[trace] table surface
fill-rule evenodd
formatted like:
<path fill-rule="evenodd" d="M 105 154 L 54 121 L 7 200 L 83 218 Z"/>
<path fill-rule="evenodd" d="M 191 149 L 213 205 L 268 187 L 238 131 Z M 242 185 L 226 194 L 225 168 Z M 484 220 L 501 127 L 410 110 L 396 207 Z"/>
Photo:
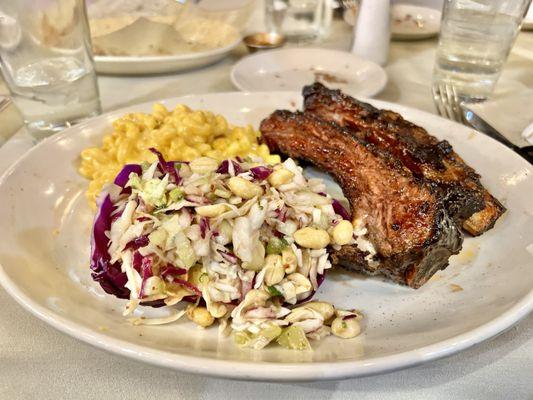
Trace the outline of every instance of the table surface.
<path fill-rule="evenodd" d="M 293 399 L 499 399 L 533 399 L 533 316 L 526 317 L 523 321 L 498 337 L 456 355 L 413 368 L 384 375 L 336 382 L 320 382 L 304 384 L 287 384 L 239 382 L 196 376 L 143 364 L 102 351 L 64 335 L 27 313 L 0 288 L 0 399 L 7 399 L 113 399 L 134 398 L 238 399 L 252 397 L 259 399 L 281 399 L 288 396 Z M 99 77 L 102 104 L 105 111 L 141 102 L 196 93 L 233 91 L 228 74 L 232 65 L 246 53 L 244 47 L 239 47 L 225 60 L 214 65 L 186 73 L 143 77 Z M 393 42 L 387 67 L 389 81 L 386 88 L 377 98 L 435 112 L 431 97 L 430 84 L 436 39 L 417 42 Z M 533 32 L 521 32 L 495 92 L 496 98 L 533 89 Z M 0 174 L 34 143 L 29 135 L 22 129 L 0 149 Z M 350 29 L 341 22 L 335 22 L 330 36 L 317 46 L 348 50 L 350 38 Z M 1 126 L 15 125 L 16 113 L 10 113 L 9 121 L 0 120 Z"/>

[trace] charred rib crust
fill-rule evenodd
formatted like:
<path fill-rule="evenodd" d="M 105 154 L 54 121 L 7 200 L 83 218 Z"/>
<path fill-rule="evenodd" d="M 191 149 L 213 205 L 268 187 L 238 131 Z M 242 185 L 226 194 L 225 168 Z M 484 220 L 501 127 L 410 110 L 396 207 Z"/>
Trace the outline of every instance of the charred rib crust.
<path fill-rule="evenodd" d="M 336 123 L 346 128 L 348 133 L 365 142 L 372 143 L 400 163 L 415 176 L 426 180 L 442 191 L 445 205 L 449 213 L 471 234 L 478 235 L 491 228 L 499 217 L 506 209 L 484 189 L 479 180 L 479 175 L 458 156 L 447 141 L 440 141 L 427 133 L 424 129 L 405 120 L 398 114 L 391 111 L 379 109 L 350 97 L 337 90 L 330 90 L 318 82 L 303 89 L 305 111 L 315 114 L 319 117 Z"/>
<path fill-rule="evenodd" d="M 458 252 L 462 243 L 462 237 L 454 222 L 450 219 L 438 195 L 430 186 L 418 181 L 402 167 L 392 168 L 387 160 L 388 156 L 375 146 L 350 135 L 334 123 L 321 120 L 311 115 L 286 111 L 276 111 L 262 122 L 260 127 L 264 140 L 273 151 L 309 162 L 331 174 L 341 187 L 358 217 L 368 215 L 367 226 L 369 230 L 369 238 L 378 250 L 380 265 L 375 269 L 364 260 L 364 255 L 354 246 L 346 246 L 332 255 L 334 262 L 371 274 L 383 274 L 396 281 L 416 288 L 423 284 L 437 270 L 447 267 L 449 256 Z"/>

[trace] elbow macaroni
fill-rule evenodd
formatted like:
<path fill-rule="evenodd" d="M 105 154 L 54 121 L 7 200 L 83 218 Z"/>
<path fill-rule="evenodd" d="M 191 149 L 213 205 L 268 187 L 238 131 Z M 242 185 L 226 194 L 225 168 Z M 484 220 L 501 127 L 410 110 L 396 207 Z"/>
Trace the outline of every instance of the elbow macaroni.
<path fill-rule="evenodd" d="M 157 157 L 148 150 L 152 147 L 158 149 L 167 160 L 188 161 L 204 156 L 221 160 L 238 156 L 252 155 L 261 157 L 267 163 L 280 163 L 280 156 L 270 154 L 268 147 L 258 142 L 260 134 L 249 125 L 245 127 L 231 126 L 223 116 L 207 111 L 194 111 L 184 105 L 178 105 L 171 111 L 161 104 L 154 104 L 152 114 L 138 113 L 130 113 L 113 122 L 113 132 L 103 138 L 101 147 L 86 148 L 81 153 L 80 174 L 89 179 L 90 183 L 86 195 L 92 206 L 105 183 L 111 182 L 125 164 L 132 163 L 153 162 Z"/>

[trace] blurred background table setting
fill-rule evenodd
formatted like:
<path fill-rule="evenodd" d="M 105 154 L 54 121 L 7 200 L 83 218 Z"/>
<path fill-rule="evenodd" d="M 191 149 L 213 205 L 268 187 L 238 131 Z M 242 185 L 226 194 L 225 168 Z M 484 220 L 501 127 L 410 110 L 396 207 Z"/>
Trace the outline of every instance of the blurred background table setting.
<path fill-rule="evenodd" d="M 6 172 L 30 147 L 60 131 L 105 112 L 143 102 L 184 95 L 215 92 L 299 91 L 303 85 L 316 81 L 358 97 L 384 100 L 415 108 L 471 126 L 467 113 L 473 113 L 501 134 L 522 157 L 532 157 L 519 150 L 533 144 L 533 7 L 530 0 L 155 0 L 37 0 L 0 1 L 0 173 Z M 77 393 L 64 387 L 79 378 L 74 372 L 85 362 L 87 366 L 77 385 L 90 398 L 122 398 L 143 392 L 165 397 L 219 398 L 222 389 L 228 398 L 247 398 L 237 384 L 199 376 L 188 376 L 136 363 L 81 345 L 28 315 L 1 289 L 0 359 L 5 361 L 0 373 L 0 393 L 9 399 L 28 398 L 38 389 L 42 398 L 62 398 Z M 447 359 L 405 371 L 351 381 L 308 385 L 245 384 L 259 398 L 279 397 L 294 389 L 307 398 L 365 399 L 529 398 L 532 392 L 533 320 L 531 316 L 499 337 L 453 357 L 454 368 Z M 39 374 L 54 372 L 59 385 L 38 385 Z M 104 393 L 103 386 L 118 388 L 116 393 Z M 424 382 L 420 389 L 405 382 Z M 57 361 L 48 358 L 56 353 Z"/>

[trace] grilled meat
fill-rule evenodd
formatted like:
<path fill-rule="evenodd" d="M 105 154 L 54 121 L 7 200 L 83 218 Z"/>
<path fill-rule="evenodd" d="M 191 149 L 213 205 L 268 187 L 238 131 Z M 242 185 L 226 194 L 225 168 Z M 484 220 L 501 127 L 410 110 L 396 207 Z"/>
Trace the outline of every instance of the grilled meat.
<path fill-rule="evenodd" d="M 313 114 L 322 119 L 334 122 L 345 128 L 347 132 L 361 141 L 372 144 L 399 162 L 416 177 L 423 179 L 439 188 L 442 192 L 446 208 L 451 216 L 472 235 L 479 235 L 492 227 L 506 209 L 480 184 L 479 175 L 458 156 L 447 141 L 439 141 L 422 128 L 411 123 L 392 111 L 377 109 L 369 104 L 361 102 L 336 90 L 330 90 L 318 82 L 303 89 L 305 112 Z"/>
<path fill-rule="evenodd" d="M 423 284 L 437 271 L 446 267 L 450 256 L 459 252 L 462 242 L 462 235 L 446 209 L 438 191 L 416 178 L 399 163 L 387 161 L 388 155 L 374 145 L 366 143 L 337 125 L 303 113 L 292 113 L 288 111 L 276 111 L 262 122 L 260 128 L 263 139 L 273 152 L 279 152 L 288 156 L 308 161 L 327 172 L 338 182 L 355 213 L 354 218 L 365 218 L 369 239 L 377 251 L 377 263 L 367 261 L 366 254 L 354 246 L 346 246 L 332 255 L 333 262 L 367 273 L 384 275 L 397 282 L 417 288 Z"/>

